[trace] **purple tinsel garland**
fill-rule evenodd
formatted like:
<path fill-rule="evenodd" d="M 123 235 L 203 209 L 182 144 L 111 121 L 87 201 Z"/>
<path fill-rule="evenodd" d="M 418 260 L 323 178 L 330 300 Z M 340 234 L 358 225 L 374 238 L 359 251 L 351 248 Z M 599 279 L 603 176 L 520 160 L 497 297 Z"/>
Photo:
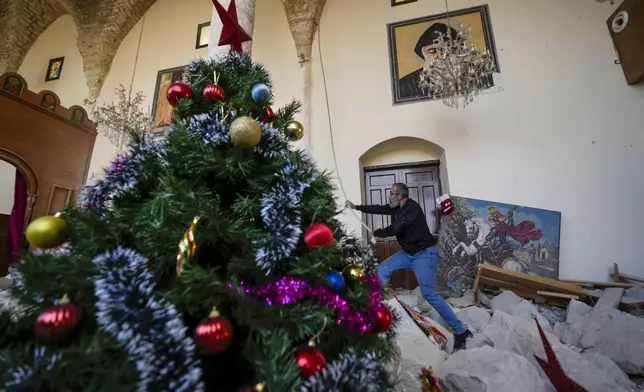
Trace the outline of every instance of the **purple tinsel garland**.
<path fill-rule="evenodd" d="M 247 294 L 264 300 L 269 306 L 278 305 L 291 305 L 307 300 L 314 300 L 319 306 L 334 309 L 338 324 L 346 324 L 351 332 L 363 334 L 370 332 L 375 328 L 377 308 L 382 302 L 381 284 L 377 275 L 373 274 L 364 278 L 369 292 L 369 303 L 365 312 L 358 312 L 352 311 L 348 301 L 324 287 L 311 287 L 306 281 L 288 276 L 262 287 L 253 288 L 245 287 L 244 283 L 240 283 L 240 289 Z M 229 284 L 230 289 L 235 287 Z"/>

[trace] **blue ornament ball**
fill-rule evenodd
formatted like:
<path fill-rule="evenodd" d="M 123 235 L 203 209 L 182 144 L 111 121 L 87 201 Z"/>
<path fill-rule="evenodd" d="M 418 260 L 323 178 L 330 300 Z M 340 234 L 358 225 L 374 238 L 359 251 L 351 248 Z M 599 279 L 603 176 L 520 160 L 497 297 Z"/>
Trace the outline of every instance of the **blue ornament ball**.
<path fill-rule="evenodd" d="M 254 101 L 259 104 L 264 104 L 269 100 L 270 96 L 270 90 L 267 85 L 262 83 L 258 83 L 253 86 L 251 90 L 251 96 Z"/>
<path fill-rule="evenodd" d="M 330 290 L 337 294 L 342 293 L 345 288 L 345 280 L 341 273 L 337 271 L 333 270 L 324 275 L 324 277 L 328 285 Z"/>

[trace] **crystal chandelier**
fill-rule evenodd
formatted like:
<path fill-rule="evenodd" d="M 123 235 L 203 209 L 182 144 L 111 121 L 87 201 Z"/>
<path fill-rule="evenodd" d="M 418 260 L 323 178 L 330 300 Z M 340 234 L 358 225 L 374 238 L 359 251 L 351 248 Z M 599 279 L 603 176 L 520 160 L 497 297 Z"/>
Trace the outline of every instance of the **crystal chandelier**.
<path fill-rule="evenodd" d="M 442 99 L 446 106 L 459 109 L 461 97 L 465 108 L 482 91 L 493 86 L 493 74 L 496 68 L 493 57 L 487 49 L 482 52 L 478 51 L 472 42 L 472 36 L 471 27 L 461 24 L 453 36 L 440 33 L 434 43 L 436 56 L 427 59 L 420 77 L 420 86 L 432 99 Z M 447 16 L 447 24 L 449 27 L 449 10 Z"/>

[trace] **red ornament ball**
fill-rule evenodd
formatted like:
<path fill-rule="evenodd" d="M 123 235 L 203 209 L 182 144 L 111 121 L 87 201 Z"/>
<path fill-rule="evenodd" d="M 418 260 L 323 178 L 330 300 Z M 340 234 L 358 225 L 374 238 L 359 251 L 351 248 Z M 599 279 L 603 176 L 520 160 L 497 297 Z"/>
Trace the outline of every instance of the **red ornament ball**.
<path fill-rule="evenodd" d="M 304 241 L 306 245 L 310 250 L 316 247 L 321 246 L 325 246 L 333 244 L 335 241 L 333 234 L 331 230 L 327 225 L 320 223 L 313 223 L 307 229 L 304 234 Z"/>
<path fill-rule="evenodd" d="M 376 322 L 375 331 L 381 333 L 388 331 L 392 324 L 393 319 L 392 314 L 390 310 L 387 306 L 383 304 L 379 304 L 376 310 Z"/>
<path fill-rule="evenodd" d="M 62 342 L 71 336 L 81 320 L 81 311 L 64 296 L 60 304 L 46 309 L 39 315 L 35 323 L 35 334 L 39 340 L 48 343 Z"/>
<path fill-rule="evenodd" d="M 176 82 L 171 85 L 168 89 L 166 95 L 167 99 L 171 106 L 176 107 L 180 99 L 192 99 L 192 90 L 190 86 L 184 83 L 180 82 Z"/>
<path fill-rule="evenodd" d="M 222 87 L 216 84 L 206 85 L 203 91 L 203 96 L 204 100 L 209 101 L 223 101 L 225 98 L 225 93 Z"/>
<path fill-rule="evenodd" d="M 194 336 L 195 343 L 198 353 L 203 356 L 206 356 L 220 353 L 226 350 L 231 345 L 233 334 L 233 327 L 226 317 L 220 315 L 215 308 L 209 316 L 201 321 L 196 328 Z"/>
<path fill-rule="evenodd" d="M 270 106 L 267 106 L 265 112 L 265 116 L 263 120 L 263 123 L 267 124 L 273 121 L 275 115 L 274 112 Z"/>
<path fill-rule="evenodd" d="M 316 348 L 312 346 L 304 346 L 297 350 L 296 357 L 296 362 L 302 378 L 306 380 L 310 377 L 323 369 L 326 365 L 326 361 L 322 353 Z"/>

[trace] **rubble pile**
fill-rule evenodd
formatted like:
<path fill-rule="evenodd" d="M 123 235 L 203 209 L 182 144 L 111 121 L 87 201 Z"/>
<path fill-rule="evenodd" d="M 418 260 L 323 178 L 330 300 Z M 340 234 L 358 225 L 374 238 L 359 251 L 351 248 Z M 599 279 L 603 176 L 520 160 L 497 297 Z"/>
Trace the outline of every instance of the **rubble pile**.
<path fill-rule="evenodd" d="M 446 361 L 440 361 L 436 355 L 424 366 L 432 366 L 448 391 L 497 392 L 533 391 L 554 392 L 554 388 L 535 359 L 534 354 L 545 359 L 545 351 L 533 315 L 537 317 L 566 374 L 589 392 L 620 392 L 644 390 L 628 377 L 644 374 L 644 319 L 621 311 L 615 308 L 621 302 L 612 289 L 606 291 L 594 307 L 573 299 L 566 308 L 535 304 L 507 290 L 491 298 L 479 292 L 480 306 L 474 306 L 474 293 L 468 290 L 462 297 L 448 299 L 460 319 L 475 335 L 467 342 L 467 348 L 447 356 Z M 443 321 L 416 290 L 408 293 L 400 292 L 396 298 L 420 310 L 423 315 L 445 326 Z M 641 293 L 642 287 L 636 287 L 631 292 Z"/>

